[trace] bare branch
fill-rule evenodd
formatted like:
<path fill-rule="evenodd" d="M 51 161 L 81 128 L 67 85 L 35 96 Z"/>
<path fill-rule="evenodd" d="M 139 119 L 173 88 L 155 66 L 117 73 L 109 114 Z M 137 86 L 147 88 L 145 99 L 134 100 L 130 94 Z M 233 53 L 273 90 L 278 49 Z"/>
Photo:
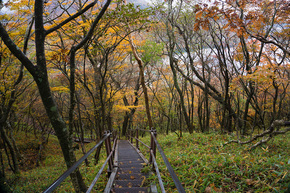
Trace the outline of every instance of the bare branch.
<path fill-rule="evenodd" d="M 254 141 L 259 138 L 264 137 L 269 134 L 269 136 L 265 139 L 263 139 L 258 142 L 250 147 L 250 151 L 251 150 L 257 147 L 262 144 L 266 143 L 275 136 L 280 134 L 284 134 L 290 131 L 290 128 L 286 128 L 286 129 L 281 131 L 277 130 L 275 132 L 274 128 L 280 126 L 289 126 L 290 124 L 290 122 L 282 120 L 275 120 L 271 125 L 269 129 L 260 134 L 255 135 L 254 137 L 247 141 L 243 141 L 245 142 L 238 140 L 232 140 L 222 145 L 225 146 L 231 143 L 246 144 L 250 143 Z"/>
<path fill-rule="evenodd" d="M 95 5 L 98 1 L 99 0 L 95 0 L 84 8 L 73 15 L 69 17 L 65 20 L 59 24 L 51 28 L 46 31 L 46 35 L 47 35 L 55 31 L 71 21 L 72 20 L 78 17 L 94 6 L 95 6 Z"/>
<path fill-rule="evenodd" d="M 29 59 L 19 48 L 12 40 L 3 26 L 1 22 L 0 23 L 0 36 L 4 43 L 15 57 L 21 62 L 34 77 L 36 77 L 37 73 L 37 69 Z"/>

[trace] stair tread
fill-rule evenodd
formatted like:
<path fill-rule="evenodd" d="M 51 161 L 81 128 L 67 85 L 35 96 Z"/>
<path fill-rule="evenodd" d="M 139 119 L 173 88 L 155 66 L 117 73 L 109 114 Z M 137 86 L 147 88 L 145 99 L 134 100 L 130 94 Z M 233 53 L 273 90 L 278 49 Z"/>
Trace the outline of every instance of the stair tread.
<path fill-rule="evenodd" d="M 139 180 L 139 179 L 143 180 L 145 176 L 146 179 L 148 176 L 149 175 L 138 173 L 133 173 L 131 174 L 117 174 L 116 179 L 119 180 L 132 180 L 134 179 Z"/>
<path fill-rule="evenodd" d="M 147 187 L 134 187 L 130 188 L 113 188 L 112 191 L 114 193 L 149 193 L 150 191 L 151 190 Z"/>
<path fill-rule="evenodd" d="M 143 173 L 141 172 L 142 168 L 119 168 L 118 173 L 124 174 L 128 173 L 126 174 L 137 173 Z"/>
<path fill-rule="evenodd" d="M 142 185 L 142 181 L 144 180 L 115 180 L 115 187 L 121 186 L 122 187 L 130 187 L 128 188 L 135 187 L 140 187 Z"/>

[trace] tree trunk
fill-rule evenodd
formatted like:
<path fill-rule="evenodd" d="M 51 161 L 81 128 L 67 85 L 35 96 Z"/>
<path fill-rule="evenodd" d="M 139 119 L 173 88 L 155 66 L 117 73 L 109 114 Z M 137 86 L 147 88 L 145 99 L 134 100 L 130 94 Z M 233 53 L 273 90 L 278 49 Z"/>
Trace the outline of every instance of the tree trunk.
<path fill-rule="evenodd" d="M 149 129 L 153 128 L 153 122 L 151 116 L 149 102 L 148 91 L 145 82 L 144 71 L 143 67 L 143 63 L 139 56 L 138 56 L 136 48 L 132 40 L 130 34 L 129 36 L 129 40 L 131 48 L 135 58 L 137 61 L 139 67 L 140 73 L 141 84 L 144 94 L 145 102 L 146 112 L 148 120 L 149 125 Z"/>
<path fill-rule="evenodd" d="M 184 99 L 182 91 L 179 86 L 177 79 L 176 71 L 173 64 L 173 60 L 174 60 L 172 56 L 170 56 L 170 65 L 173 75 L 174 84 L 177 91 L 180 97 L 181 109 L 184 116 L 185 121 L 187 125 L 189 132 L 189 133 L 193 133 L 193 126 L 190 122 L 189 117 L 187 113 L 187 111 L 184 103 Z"/>
<path fill-rule="evenodd" d="M 175 87 L 180 97 L 180 102 L 182 106 L 182 110 L 188 129 L 190 133 L 193 133 L 193 126 L 190 122 L 185 105 L 184 104 L 184 100 L 182 92 L 178 84 L 176 71 L 174 66 L 174 62 L 175 62 L 177 66 L 177 61 L 175 60 L 173 55 L 174 49 L 176 42 L 174 38 L 174 27 L 173 25 L 169 26 L 170 25 L 170 21 L 175 22 L 173 21 L 172 20 L 172 16 L 173 12 L 172 7 L 172 0 L 169 0 L 168 3 L 168 8 L 169 6 L 167 19 L 166 23 L 167 33 L 169 40 L 169 44 L 168 49 L 170 66 L 173 74 L 173 78 Z"/>
<path fill-rule="evenodd" d="M 68 168 L 72 166 L 76 161 L 76 159 L 72 146 L 72 139 L 70 135 L 66 125 L 61 116 L 56 105 L 56 104 L 50 91 L 49 85 L 47 79 L 43 77 L 44 78 L 40 78 L 37 80 L 35 80 L 38 86 L 39 91 L 48 116 L 54 129 L 62 150 L 66 164 Z M 85 192 L 87 188 L 78 169 L 77 169 L 70 175 L 76 192 Z"/>
<path fill-rule="evenodd" d="M 13 146 L 6 133 L 5 133 L 3 124 L 0 124 L 0 129 L 1 137 L 3 141 L 4 146 L 6 143 L 7 145 L 11 155 L 12 159 L 13 168 L 11 168 L 14 173 L 16 174 L 20 174 L 19 165 L 15 150 L 14 151 Z M 7 152 L 7 156 L 9 156 L 8 154 Z"/>

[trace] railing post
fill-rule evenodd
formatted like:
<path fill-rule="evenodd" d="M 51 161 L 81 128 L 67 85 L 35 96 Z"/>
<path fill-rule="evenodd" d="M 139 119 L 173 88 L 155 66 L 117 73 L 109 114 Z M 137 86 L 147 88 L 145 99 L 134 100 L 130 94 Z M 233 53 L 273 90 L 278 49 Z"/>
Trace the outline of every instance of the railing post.
<path fill-rule="evenodd" d="M 157 159 L 156 156 L 156 144 L 152 135 L 154 135 L 155 139 L 157 136 L 157 131 L 156 130 L 152 128 L 151 133 L 151 137 L 153 142 L 152 145 L 152 151 L 155 158 L 156 159 Z M 153 171 L 155 168 L 153 163 L 152 166 Z"/>
<path fill-rule="evenodd" d="M 139 149 L 139 144 L 138 137 L 139 135 L 138 128 L 136 128 L 136 148 Z"/>
<path fill-rule="evenodd" d="M 154 140 L 153 142 L 153 149 L 152 147 L 154 156 L 156 159 L 156 144 Z M 154 130 L 152 130 L 153 134 L 157 140 L 157 132 L 154 128 Z"/>
<path fill-rule="evenodd" d="M 112 137 L 114 142 L 115 136 L 116 138 L 116 133 L 114 129 L 112 132 Z"/>
<path fill-rule="evenodd" d="M 112 150 L 112 144 L 114 140 L 114 137 L 112 141 L 111 139 L 111 136 L 113 136 L 111 132 L 111 134 L 108 138 L 109 144 L 110 153 L 109 151 L 110 154 Z M 111 156 L 109 161 L 111 165 L 111 169 L 113 169 L 113 153 L 112 156 Z"/>
<path fill-rule="evenodd" d="M 105 141 L 105 145 L 106 149 L 107 157 L 109 156 L 112 149 L 111 148 L 110 139 L 110 135 Z M 112 171 L 113 165 L 113 163 L 111 161 L 111 159 L 109 159 L 108 164 L 108 176 L 109 178 Z M 104 135 L 107 135 L 108 134 L 107 130 Z"/>
<path fill-rule="evenodd" d="M 151 152 L 152 149 L 153 151 L 153 148 L 154 144 L 153 146 L 154 140 L 152 136 L 153 128 L 151 128 L 150 135 L 150 140 L 151 138 L 150 143 L 150 151 Z M 152 157 L 151 153 L 150 154 L 149 152 L 150 156 L 149 159 L 149 163 L 152 163 L 152 159 L 153 161 Z"/>
<path fill-rule="evenodd" d="M 131 136 L 130 134 L 131 140 L 131 145 L 133 142 L 133 132 L 134 132 L 132 128 L 131 132 Z"/>

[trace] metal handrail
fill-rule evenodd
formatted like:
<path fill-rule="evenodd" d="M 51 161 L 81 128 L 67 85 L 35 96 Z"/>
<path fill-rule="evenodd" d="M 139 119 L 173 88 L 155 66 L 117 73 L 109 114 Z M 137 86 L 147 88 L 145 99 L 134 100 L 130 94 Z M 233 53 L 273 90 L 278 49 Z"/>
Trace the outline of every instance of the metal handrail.
<path fill-rule="evenodd" d="M 156 138 L 153 133 L 154 132 L 151 132 L 151 136 L 152 136 L 159 152 L 162 157 L 167 168 L 172 178 L 179 193 L 185 193 L 185 191 L 182 185 L 174 171 L 166 156 L 163 151 Z"/>
<path fill-rule="evenodd" d="M 151 148 L 150 149 L 150 158 L 149 162 L 152 163 L 155 169 L 158 179 L 162 193 L 165 192 L 164 187 L 160 174 L 156 160 L 156 146 L 158 150 L 163 159 L 166 166 L 172 178 L 179 193 L 185 193 L 185 191 L 182 185 L 174 171 L 166 156 L 156 138 L 156 130 L 150 129 L 152 130 L 143 130 L 145 131 L 149 131 L 151 135 L 151 138 L 150 147 L 137 138 L 138 136 L 137 132 L 136 131 L 137 137 L 134 137 L 129 134 L 129 138 L 133 138 L 140 142 L 147 147 Z M 141 131 L 144 129 L 140 129 L 136 128 L 135 130 L 139 130 Z"/>
<path fill-rule="evenodd" d="M 115 146 L 116 142 L 117 139 L 114 140 L 113 148 L 111 152 L 107 158 L 99 171 L 95 177 L 93 181 L 86 192 L 86 193 L 90 193 L 91 192 L 93 188 L 100 176 L 109 160 L 112 156 L 115 150 Z"/>
<path fill-rule="evenodd" d="M 76 162 L 67 170 L 56 180 L 42 193 L 50 193 L 54 190 L 70 175 L 84 160 L 100 146 L 112 133 L 108 132 L 110 133 L 105 133 L 104 137 L 92 148 L 83 156 Z M 107 162 L 108 162 L 107 160 L 109 160 L 110 160 L 111 156 L 108 156 L 108 157 L 106 161 Z M 111 155 L 112 153 L 115 148 L 113 148 L 113 150 L 111 151 Z M 98 172 L 97 176 L 99 174 Z"/>
<path fill-rule="evenodd" d="M 133 138 L 139 141 L 139 142 L 149 149 L 151 148 L 139 139 L 135 137 Z"/>
<path fill-rule="evenodd" d="M 156 160 L 156 159 L 152 150 L 150 152 L 152 157 L 152 161 L 154 165 L 154 166 L 158 179 L 161 190 L 162 193 L 166 193 L 163 183 L 160 173 L 158 167 Z"/>

